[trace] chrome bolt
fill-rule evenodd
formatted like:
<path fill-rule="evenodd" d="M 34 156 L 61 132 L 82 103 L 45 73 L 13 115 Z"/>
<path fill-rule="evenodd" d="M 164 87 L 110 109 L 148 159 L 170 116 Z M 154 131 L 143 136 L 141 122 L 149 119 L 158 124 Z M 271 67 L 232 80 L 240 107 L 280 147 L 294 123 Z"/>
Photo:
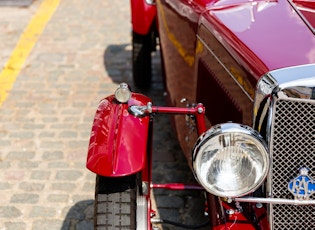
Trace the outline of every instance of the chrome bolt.
<path fill-rule="evenodd" d="M 147 195 L 149 191 L 148 188 L 148 183 L 146 182 L 142 182 L 142 191 L 144 195 Z"/>
<path fill-rule="evenodd" d="M 232 203 L 233 201 L 233 199 L 231 198 L 227 198 L 227 203 Z"/>
<path fill-rule="evenodd" d="M 236 212 L 232 209 L 228 209 L 227 211 L 226 209 L 226 213 L 229 215 L 232 215 Z"/>
<path fill-rule="evenodd" d="M 204 109 L 203 111 L 203 108 L 199 107 L 197 111 L 199 112 L 197 113 L 203 113 Z"/>
<path fill-rule="evenodd" d="M 256 203 L 256 208 L 260 209 L 261 208 L 263 207 L 262 203 Z"/>

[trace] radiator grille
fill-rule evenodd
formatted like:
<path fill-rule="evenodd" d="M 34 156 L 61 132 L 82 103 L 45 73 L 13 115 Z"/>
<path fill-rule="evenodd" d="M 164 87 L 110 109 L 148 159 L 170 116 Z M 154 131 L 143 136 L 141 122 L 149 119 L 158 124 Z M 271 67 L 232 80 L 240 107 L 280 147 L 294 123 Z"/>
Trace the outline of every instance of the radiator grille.
<path fill-rule="evenodd" d="M 282 198 L 293 199 L 292 195 L 287 188 L 289 180 L 298 175 L 300 167 L 308 167 L 310 170 L 310 176 L 315 178 L 315 104 L 314 100 L 306 101 L 282 100 L 278 100 L 275 104 L 275 113 L 273 119 L 273 137 L 271 145 L 272 158 L 271 185 L 273 198 Z M 315 206 L 274 205 L 272 205 L 273 229 L 315 229 Z M 315 194 L 310 198 L 315 200 Z"/>

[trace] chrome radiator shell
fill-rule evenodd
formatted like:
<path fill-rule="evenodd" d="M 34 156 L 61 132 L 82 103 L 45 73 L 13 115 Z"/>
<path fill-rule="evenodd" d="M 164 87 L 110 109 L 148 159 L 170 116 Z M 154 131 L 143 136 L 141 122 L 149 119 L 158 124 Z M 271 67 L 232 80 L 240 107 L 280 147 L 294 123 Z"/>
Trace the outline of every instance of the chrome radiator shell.
<path fill-rule="evenodd" d="M 295 199 L 288 189 L 288 182 L 298 174 L 300 168 L 305 167 L 309 168 L 311 177 L 315 178 L 315 64 L 307 65 L 285 68 L 269 72 L 261 78 L 257 85 L 256 94 L 254 105 L 254 128 L 260 132 L 267 141 L 270 153 L 271 166 L 266 183 L 266 192 L 267 198 L 276 199 Z M 270 229 L 292 229 L 315 228 L 315 205 L 293 205 L 275 204 L 268 204 L 268 212 L 270 223 Z M 315 194 L 308 199 L 315 200 Z"/>

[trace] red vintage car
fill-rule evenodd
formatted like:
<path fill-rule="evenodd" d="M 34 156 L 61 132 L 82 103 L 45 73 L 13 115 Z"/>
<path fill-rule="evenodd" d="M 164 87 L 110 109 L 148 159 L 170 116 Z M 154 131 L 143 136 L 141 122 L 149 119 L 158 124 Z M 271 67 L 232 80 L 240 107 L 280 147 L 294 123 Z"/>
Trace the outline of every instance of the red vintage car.
<path fill-rule="evenodd" d="M 118 225 L 123 222 L 131 229 L 151 229 L 151 218 L 154 212 L 150 207 L 150 188 L 163 187 L 173 189 L 199 189 L 205 192 L 205 205 L 209 218 L 209 229 L 273 229 L 315 229 L 315 137 L 315 0 L 256 0 L 159 0 L 155 1 L 131 0 L 133 35 L 133 74 L 136 85 L 143 88 L 149 88 L 151 79 L 151 53 L 158 45 L 161 52 L 165 86 L 170 107 L 160 107 L 152 104 L 150 99 L 141 94 L 133 93 L 125 83 L 121 84 L 115 94 L 102 100 L 96 114 L 91 136 L 87 167 L 97 174 L 96 199 L 96 227 Z M 190 166 L 199 184 L 191 187 L 180 184 L 154 185 L 151 180 L 150 159 L 152 147 L 151 139 L 153 115 L 160 113 L 173 114 L 177 137 Z M 110 202 L 128 204 L 126 214 L 117 208 L 108 209 Z M 115 216 L 125 216 L 128 221 L 114 221 Z M 128 203 L 118 202 L 122 197 L 127 197 Z M 192 119 L 187 126 L 187 117 Z M 187 102 L 187 107 L 183 107 L 183 101 Z M 110 213 L 104 211 L 105 204 Z M 108 229 L 121 229 L 108 226 Z"/>

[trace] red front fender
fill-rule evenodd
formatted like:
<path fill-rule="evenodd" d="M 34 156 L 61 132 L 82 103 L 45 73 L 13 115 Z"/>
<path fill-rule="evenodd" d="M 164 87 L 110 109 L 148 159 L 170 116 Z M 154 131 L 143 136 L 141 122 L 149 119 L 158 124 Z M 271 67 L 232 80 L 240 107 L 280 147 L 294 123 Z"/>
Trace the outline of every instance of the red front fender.
<path fill-rule="evenodd" d="M 149 128 L 149 117 L 139 118 L 135 117 L 128 112 L 128 105 L 146 105 L 150 100 L 150 99 L 140 94 L 133 93 L 131 98 L 127 104 L 118 103 L 115 99 L 113 95 L 106 98 L 101 101 L 96 112 L 92 128 L 86 166 L 90 170 L 95 173 L 104 176 L 123 176 L 135 173 L 143 169 L 145 164 L 146 157 L 147 143 Z"/>
<path fill-rule="evenodd" d="M 146 3 L 145 0 L 131 0 L 131 15 L 132 27 L 133 31 L 139 34 L 145 35 L 149 33 L 151 26 L 152 26 L 157 14 L 156 9 L 156 5 L 151 5 Z"/>

